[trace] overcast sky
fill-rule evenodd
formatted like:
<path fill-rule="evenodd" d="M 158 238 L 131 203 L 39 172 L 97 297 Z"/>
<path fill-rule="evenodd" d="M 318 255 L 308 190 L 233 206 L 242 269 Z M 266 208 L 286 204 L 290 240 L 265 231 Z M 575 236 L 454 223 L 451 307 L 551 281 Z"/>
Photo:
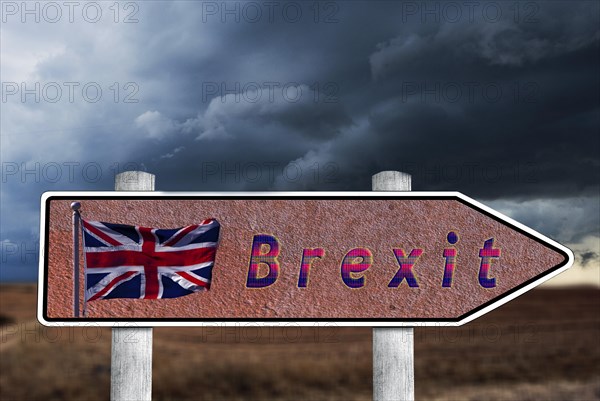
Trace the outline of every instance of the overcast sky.
<path fill-rule="evenodd" d="M 112 190 L 115 173 L 136 168 L 156 174 L 158 190 L 370 190 L 370 175 L 382 170 L 401 170 L 413 174 L 413 190 L 457 190 L 495 208 L 575 250 L 577 278 L 599 283 L 600 81 L 600 9 L 597 1 L 398 2 L 394 1 L 288 2 L 119 2 L 3 2 L 0 30 L 2 95 L 1 112 L 2 189 L 0 197 L 2 261 L 0 280 L 36 280 L 40 195 L 47 190 Z"/>

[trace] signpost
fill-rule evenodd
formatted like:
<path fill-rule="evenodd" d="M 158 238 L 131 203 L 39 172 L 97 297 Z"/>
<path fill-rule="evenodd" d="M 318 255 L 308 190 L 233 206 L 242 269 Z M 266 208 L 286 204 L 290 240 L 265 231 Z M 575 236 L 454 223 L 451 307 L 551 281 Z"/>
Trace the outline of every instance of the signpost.
<path fill-rule="evenodd" d="M 153 329 L 149 327 L 113 327 L 112 332 L 111 361 L 111 401 L 128 401 L 133 400 L 148 401 L 152 400 L 152 351 Z M 115 191 L 153 191 L 155 187 L 155 176 L 146 172 L 136 171 L 129 171 L 118 174 L 115 178 Z"/>
<path fill-rule="evenodd" d="M 413 327 L 399 328 L 391 328 L 375 327 L 373 331 L 373 397 L 374 401 L 398 400 L 414 400 L 414 331 Z M 372 176 L 372 191 L 411 191 L 411 175 L 395 171 L 384 171 Z"/>
<path fill-rule="evenodd" d="M 556 242 L 462 194 L 454 192 L 410 192 L 410 175 L 388 171 L 373 176 L 373 192 L 300 192 L 206 193 L 142 192 L 154 189 L 153 175 L 133 171 L 117 177 L 116 189 L 131 192 L 54 192 L 43 194 L 41 214 L 41 246 L 38 320 L 47 326 L 96 324 L 104 326 L 135 324 L 145 328 L 115 328 L 113 332 L 112 381 L 111 396 L 113 400 L 151 399 L 152 330 L 153 326 L 264 325 L 279 323 L 310 326 L 331 324 L 373 327 L 373 393 L 375 400 L 414 399 L 414 373 L 413 326 L 418 325 L 461 325 L 497 307 L 572 266 L 573 252 Z M 73 230 L 65 216 L 73 202 L 79 202 L 84 233 L 87 315 L 73 317 L 73 302 L 61 293 L 72 286 L 73 247 L 65 246 Z"/>

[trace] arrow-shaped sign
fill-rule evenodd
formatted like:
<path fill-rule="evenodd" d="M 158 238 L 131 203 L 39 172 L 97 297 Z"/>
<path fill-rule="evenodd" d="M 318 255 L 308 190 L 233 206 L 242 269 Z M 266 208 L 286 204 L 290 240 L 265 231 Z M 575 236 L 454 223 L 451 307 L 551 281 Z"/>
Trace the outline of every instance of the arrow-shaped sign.
<path fill-rule="evenodd" d="M 343 325 L 404 326 L 439 324 L 458 325 L 468 322 L 527 291 L 573 265 L 573 253 L 566 247 L 462 194 L 454 192 L 344 192 L 238 193 L 48 192 L 42 198 L 39 320 L 48 325 L 93 322 L 107 326 L 119 322 L 138 322 L 146 326 L 189 325 L 290 322 L 305 325 L 336 323 Z M 73 248 L 70 203 L 80 201 L 85 235 L 89 236 L 86 246 L 87 274 L 80 277 L 91 295 L 86 318 L 72 319 L 72 268 Z M 207 229 L 202 224 L 221 229 L 218 238 L 214 237 L 210 259 L 198 249 L 190 235 Z M 201 268 L 211 267 L 212 277 Z M 207 291 L 194 291 L 202 286 L 211 288 Z M 121 298 L 132 295 L 141 299 Z"/>

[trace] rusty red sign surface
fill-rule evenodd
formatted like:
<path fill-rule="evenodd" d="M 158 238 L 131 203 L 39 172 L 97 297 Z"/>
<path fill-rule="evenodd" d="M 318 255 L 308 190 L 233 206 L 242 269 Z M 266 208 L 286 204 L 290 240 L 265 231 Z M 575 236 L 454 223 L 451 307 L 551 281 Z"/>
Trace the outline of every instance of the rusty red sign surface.
<path fill-rule="evenodd" d="M 456 192 L 344 192 L 238 193 L 91 192 L 49 192 L 42 197 L 38 318 L 45 325 L 117 324 L 130 321 L 141 326 L 236 324 L 326 324 L 380 326 L 408 326 L 432 324 L 461 325 L 503 304 L 571 266 L 574 257 L 568 248 L 464 195 Z M 86 315 L 74 318 L 74 247 L 71 202 L 79 202 L 82 228 L 78 234 L 80 245 L 79 296 Z"/>

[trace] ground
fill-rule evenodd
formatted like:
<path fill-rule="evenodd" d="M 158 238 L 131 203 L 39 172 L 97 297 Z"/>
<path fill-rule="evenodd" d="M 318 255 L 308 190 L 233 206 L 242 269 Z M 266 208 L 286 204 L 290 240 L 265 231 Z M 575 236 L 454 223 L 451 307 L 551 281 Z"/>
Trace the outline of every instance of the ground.
<path fill-rule="evenodd" d="M 415 375 L 417 400 L 600 400 L 600 290 L 591 288 L 533 290 L 483 317 L 459 328 L 415 328 Z M 292 328 L 275 327 L 230 329 L 202 328 L 154 328 L 153 375 L 153 399 L 161 400 L 370 400 L 372 393 L 372 348 L 370 328 Z M 110 355 L 111 329 L 44 328 L 35 319 L 36 285 L 1 285 L 0 292 L 0 400 L 107 400 L 110 393 Z"/>

